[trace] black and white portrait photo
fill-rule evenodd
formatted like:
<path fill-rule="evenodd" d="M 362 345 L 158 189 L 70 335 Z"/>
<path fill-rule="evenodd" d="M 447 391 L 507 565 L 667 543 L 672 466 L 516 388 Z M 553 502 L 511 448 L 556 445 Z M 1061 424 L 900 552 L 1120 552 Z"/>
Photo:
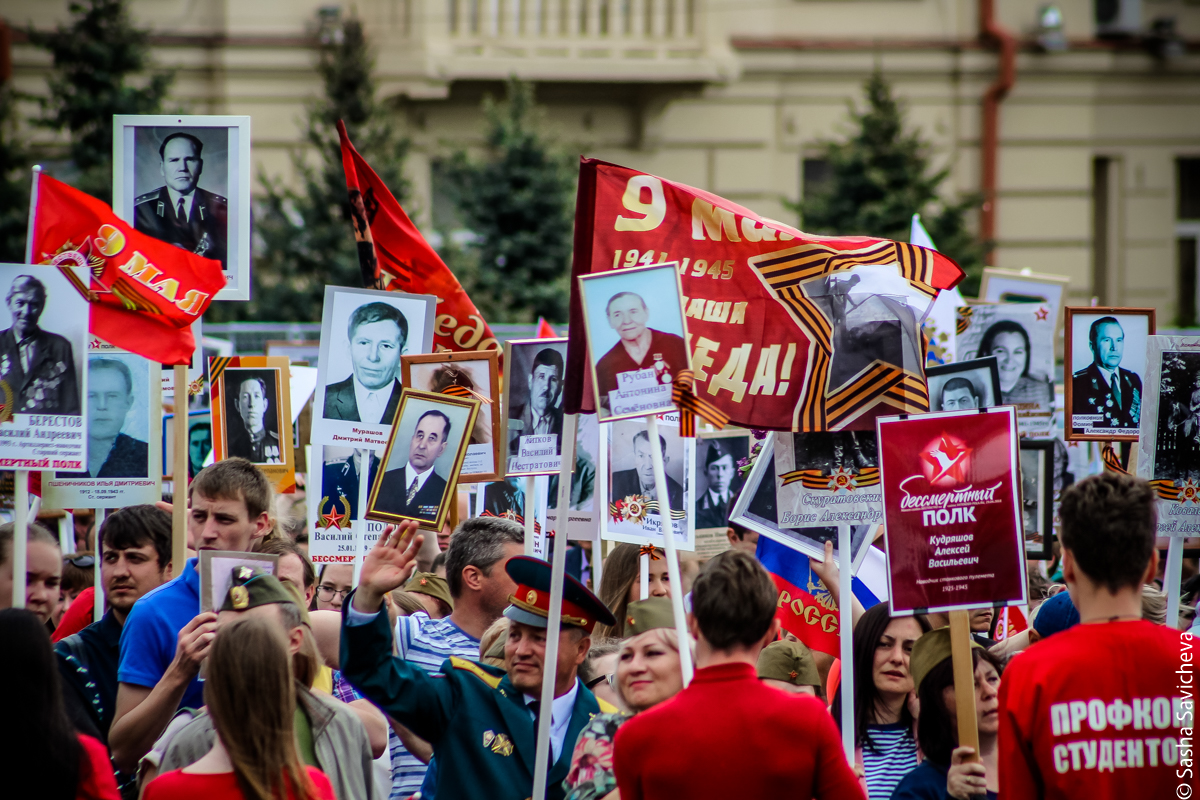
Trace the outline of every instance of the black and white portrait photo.
<path fill-rule="evenodd" d="M 577 418 L 575 458 L 569 501 L 568 536 L 572 539 L 594 539 L 599 527 L 599 512 L 596 505 L 597 487 L 597 474 L 600 440 L 600 425 L 595 414 L 580 414 Z M 549 475 L 547 496 L 549 505 L 547 511 L 547 524 L 551 530 L 557 530 L 558 474 Z"/>
<path fill-rule="evenodd" d="M 996 356 L 1000 385 L 1000 404 L 1015 406 L 1021 435 L 1049 435 L 1052 431 L 1054 355 L 1054 309 L 1047 305 L 1032 303 L 1004 303 L 1000 304 L 979 304 L 965 309 L 966 317 L 960 317 L 960 329 L 966 324 L 956 338 L 958 362 L 989 356 Z"/>
<path fill-rule="evenodd" d="M 229 368 L 223 374 L 225 393 L 223 398 L 227 440 L 225 455 L 244 458 L 256 464 L 284 464 L 279 429 L 279 412 L 281 404 L 279 393 L 279 374 L 277 370 Z"/>
<path fill-rule="evenodd" d="M 1151 309 L 1078 307 L 1066 309 L 1067 363 L 1070 377 L 1066 384 L 1067 410 L 1066 434 L 1068 439 L 1137 439 L 1140 422 L 1147 336 L 1154 334 L 1155 310 Z"/>
<path fill-rule="evenodd" d="M 401 364 L 402 384 L 417 390 L 463 397 L 472 397 L 480 401 L 481 406 L 470 436 L 460 478 L 464 484 L 495 480 L 504 469 L 499 439 L 500 408 L 499 351 L 492 350 L 484 352 L 469 352 L 414 355 L 403 357 Z"/>
<path fill-rule="evenodd" d="M 321 344 L 312 427 L 312 442 L 337 446 L 358 445 L 378 449 L 386 439 L 397 411 L 402 388 L 401 355 L 427 354 L 431 349 L 435 297 L 370 290 L 359 290 L 328 286 L 326 292 L 322 321 Z"/>
<path fill-rule="evenodd" d="M 777 497 L 778 527 L 782 529 L 802 529 L 822 527 L 843 522 L 854 524 L 875 524 L 882 521 L 882 498 L 879 484 L 877 434 L 873 431 L 838 431 L 834 432 L 785 433 L 777 432 L 774 437 L 775 471 L 778 480 Z"/>
<path fill-rule="evenodd" d="M 201 256 L 220 261 L 227 277 L 227 287 L 217 299 L 248 299 L 250 203 L 249 116 L 119 116 L 113 117 L 117 159 L 114 163 L 114 208 L 139 231 Z"/>
<path fill-rule="evenodd" d="M 993 356 L 926 368 L 926 374 L 931 411 L 950 411 L 979 408 L 987 408 L 998 404 L 1001 393 L 999 381 L 998 359 Z"/>
<path fill-rule="evenodd" d="M 1200 336 L 1178 336 L 1154 335 L 1147 338 L 1145 395 L 1141 418 L 1137 475 L 1153 482 L 1157 491 L 1157 536 L 1190 537 L 1200 535 L 1200 524 L 1195 512 L 1200 500 Z"/>
<path fill-rule="evenodd" d="M 1053 535 L 1054 476 L 1056 440 L 1022 438 L 1019 443 L 1019 449 L 1023 533 L 1026 555 L 1030 559 L 1050 558 Z"/>
<path fill-rule="evenodd" d="M 608 513 L 603 516 L 602 536 L 611 540 L 643 542 L 656 540 L 663 534 L 658 510 L 661 498 L 654 477 L 651 439 L 645 420 L 624 420 L 607 426 L 607 442 L 601 441 L 604 459 L 605 495 Z M 661 448 L 673 530 L 678 548 L 694 550 L 694 522 L 692 488 L 695 484 L 695 439 L 680 436 L 677 413 L 662 415 L 658 422 L 658 444 Z"/>
<path fill-rule="evenodd" d="M 580 277 L 598 412 L 601 422 L 671 410 L 672 381 L 682 370 L 691 368 L 678 272 L 674 264 L 601 273 Z"/>
<path fill-rule="evenodd" d="M 382 521 L 418 520 L 423 528 L 439 530 L 453 499 L 452 488 L 457 484 L 471 430 L 480 404 L 478 400 L 439 395 L 406 389 L 400 402 L 400 408 L 385 455 L 383 471 L 376 478 L 368 503 L 367 518 Z"/>
<path fill-rule="evenodd" d="M 695 527 L 701 529 L 727 527 L 729 509 L 743 486 L 738 464 L 748 456 L 750 445 L 749 432 L 743 435 L 701 438 L 696 441 L 696 498 L 694 503 Z"/>
<path fill-rule="evenodd" d="M 507 475 L 555 474 L 559 471 L 562 448 L 563 400 L 562 392 L 567 339 L 538 339 L 534 340 L 515 340 L 507 343 L 505 361 L 510 378 L 505 384 Z"/>

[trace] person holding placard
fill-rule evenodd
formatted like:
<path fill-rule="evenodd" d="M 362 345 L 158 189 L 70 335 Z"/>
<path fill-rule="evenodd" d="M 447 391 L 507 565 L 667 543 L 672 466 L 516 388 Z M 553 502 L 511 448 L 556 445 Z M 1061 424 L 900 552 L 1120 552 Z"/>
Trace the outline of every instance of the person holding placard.
<path fill-rule="evenodd" d="M 1183 759 L 1191 760 L 1192 698 L 1194 694 L 1194 644 L 1187 634 L 1142 620 L 1142 585 L 1153 582 L 1159 568 L 1156 546 L 1156 491 L 1147 481 L 1107 471 L 1085 479 L 1064 491 L 1060 510 L 1064 578 L 1081 623 L 1033 645 L 1009 663 L 1000 692 L 999 768 L 1004 797 L 1086 798 L 1090 800 L 1189 797 L 1196 784 L 1195 774 Z"/>

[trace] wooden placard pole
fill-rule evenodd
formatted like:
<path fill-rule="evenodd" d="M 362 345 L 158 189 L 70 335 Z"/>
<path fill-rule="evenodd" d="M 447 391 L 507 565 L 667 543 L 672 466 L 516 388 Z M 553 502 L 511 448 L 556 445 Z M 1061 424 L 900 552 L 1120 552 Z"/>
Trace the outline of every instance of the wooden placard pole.
<path fill-rule="evenodd" d="M 565 413 L 562 428 L 563 444 L 562 459 L 559 475 L 557 506 L 560 529 L 556 534 L 551 559 L 552 567 L 546 645 L 540 701 L 541 712 L 538 717 L 536 736 L 536 751 L 532 800 L 545 800 L 551 752 L 550 739 L 551 712 L 555 691 L 556 673 L 561 625 L 562 600 L 565 581 L 565 563 L 568 539 L 566 526 L 569 512 L 572 474 L 575 458 L 577 415 Z M 563 747 L 572 747 L 567 742 Z M 547 537 L 547 548 L 551 543 Z"/>
<path fill-rule="evenodd" d="M 26 608 L 28 556 L 27 549 L 29 513 L 28 482 L 29 470 L 14 470 L 14 530 L 12 554 L 13 560 L 12 608 Z"/>
<path fill-rule="evenodd" d="M 642 552 L 639 556 L 640 589 L 639 600 L 646 600 L 649 596 L 649 576 L 651 555 Z"/>
<path fill-rule="evenodd" d="M 979 741 L 975 697 L 974 665 L 971 650 L 970 612 L 966 610 L 949 611 L 949 619 L 958 727 L 958 746 L 972 747 L 975 754 L 966 760 L 979 762 Z"/>
<path fill-rule="evenodd" d="M 174 442 L 172 530 L 172 575 L 178 578 L 183 572 L 187 559 L 188 460 L 188 365 L 174 365 Z"/>
<path fill-rule="evenodd" d="M 105 611 L 105 595 L 102 580 L 102 544 L 100 531 L 106 516 L 107 508 L 96 508 L 95 513 L 95 539 L 93 572 L 95 601 L 94 605 L 93 620 L 98 623 L 102 618 Z"/>
<path fill-rule="evenodd" d="M 669 579 L 672 588 L 671 599 L 679 647 L 683 683 L 685 687 L 690 684 L 694 671 L 690 647 L 688 647 L 689 637 L 683 605 L 683 597 L 681 575 L 671 522 L 669 488 L 666 479 L 656 415 L 647 415 L 647 432 L 650 442 L 653 468 Z"/>
<path fill-rule="evenodd" d="M 839 574 L 839 648 L 841 663 L 840 681 L 841 693 L 841 726 L 843 746 L 848 761 L 852 766 L 855 762 L 855 704 L 853 654 L 853 581 L 851 550 L 851 526 L 847 524 L 838 524 Z"/>
<path fill-rule="evenodd" d="M 536 531 L 535 527 L 536 513 L 535 490 L 536 492 L 535 476 L 525 476 L 524 503 L 524 526 L 525 530 L 524 541 L 524 555 L 532 557 L 536 555 Z"/>

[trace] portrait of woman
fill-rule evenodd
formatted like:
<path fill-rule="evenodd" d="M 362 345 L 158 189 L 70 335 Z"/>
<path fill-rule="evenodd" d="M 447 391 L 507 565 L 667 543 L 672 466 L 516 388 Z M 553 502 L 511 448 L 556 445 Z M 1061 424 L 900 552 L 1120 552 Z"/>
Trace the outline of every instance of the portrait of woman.
<path fill-rule="evenodd" d="M 1020 323 L 1010 320 L 1000 320 L 991 325 L 984 333 L 976 357 L 995 356 L 998 362 L 1002 400 L 1003 404 L 1034 404 L 1049 408 L 1053 401 L 1053 386 L 1047 375 L 1030 371 L 1031 345 L 1029 334 Z"/>

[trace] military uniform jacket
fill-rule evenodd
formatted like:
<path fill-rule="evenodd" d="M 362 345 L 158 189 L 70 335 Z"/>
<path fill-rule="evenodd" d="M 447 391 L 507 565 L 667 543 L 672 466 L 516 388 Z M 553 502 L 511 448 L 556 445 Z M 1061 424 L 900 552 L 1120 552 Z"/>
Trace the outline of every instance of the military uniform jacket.
<path fill-rule="evenodd" d="M 1134 372 L 1118 367 L 1116 371 L 1121 392 L 1121 399 L 1118 403 L 1103 373 L 1094 362 L 1085 369 L 1074 373 L 1072 377 L 1072 415 L 1101 415 L 1105 418 L 1101 424 L 1091 424 L 1093 428 L 1133 429 L 1139 427 L 1142 384 L 1140 377 Z M 1084 430 L 1082 425 L 1072 425 L 1075 430 Z"/>
<path fill-rule="evenodd" d="M 392 634 L 387 613 L 381 612 L 368 624 L 349 626 L 345 621 L 354 593 L 344 600 L 340 658 L 342 674 L 359 691 L 390 716 L 433 745 L 439 766 L 437 800 L 525 800 L 531 796 L 536 752 L 534 720 L 522 696 L 503 671 L 453 656 L 442 665 L 443 676 L 433 677 L 420 668 L 392 655 Z M 564 800 L 563 784 L 579 734 L 600 708 L 593 693 L 579 685 L 572 717 L 559 758 L 550 770 L 546 797 L 550 800 Z"/>
<path fill-rule="evenodd" d="M 166 185 L 158 189 L 138 196 L 135 201 L 134 229 L 204 257 L 221 261 L 223 267 L 227 267 L 227 199 L 221 196 L 197 187 L 188 218 L 182 219 L 178 217 Z"/>
<path fill-rule="evenodd" d="M 243 426 L 239 422 L 235 430 L 229 431 L 229 455 L 245 458 L 256 464 L 282 464 L 283 462 L 278 433 L 269 429 L 264 429 L 263 436 L 256 441 L 245 431 Z"/>
<path fill-rule="evenodd" d="M 13 394 L 13 413 L 80 415 L 81 403 L 72 346 L 65 337 L 39 329 L 32 335 L 29 371 L 23 368 L 14 331 L 10 328 L 0 332 L 0 380 L 6 381 Z"/>

